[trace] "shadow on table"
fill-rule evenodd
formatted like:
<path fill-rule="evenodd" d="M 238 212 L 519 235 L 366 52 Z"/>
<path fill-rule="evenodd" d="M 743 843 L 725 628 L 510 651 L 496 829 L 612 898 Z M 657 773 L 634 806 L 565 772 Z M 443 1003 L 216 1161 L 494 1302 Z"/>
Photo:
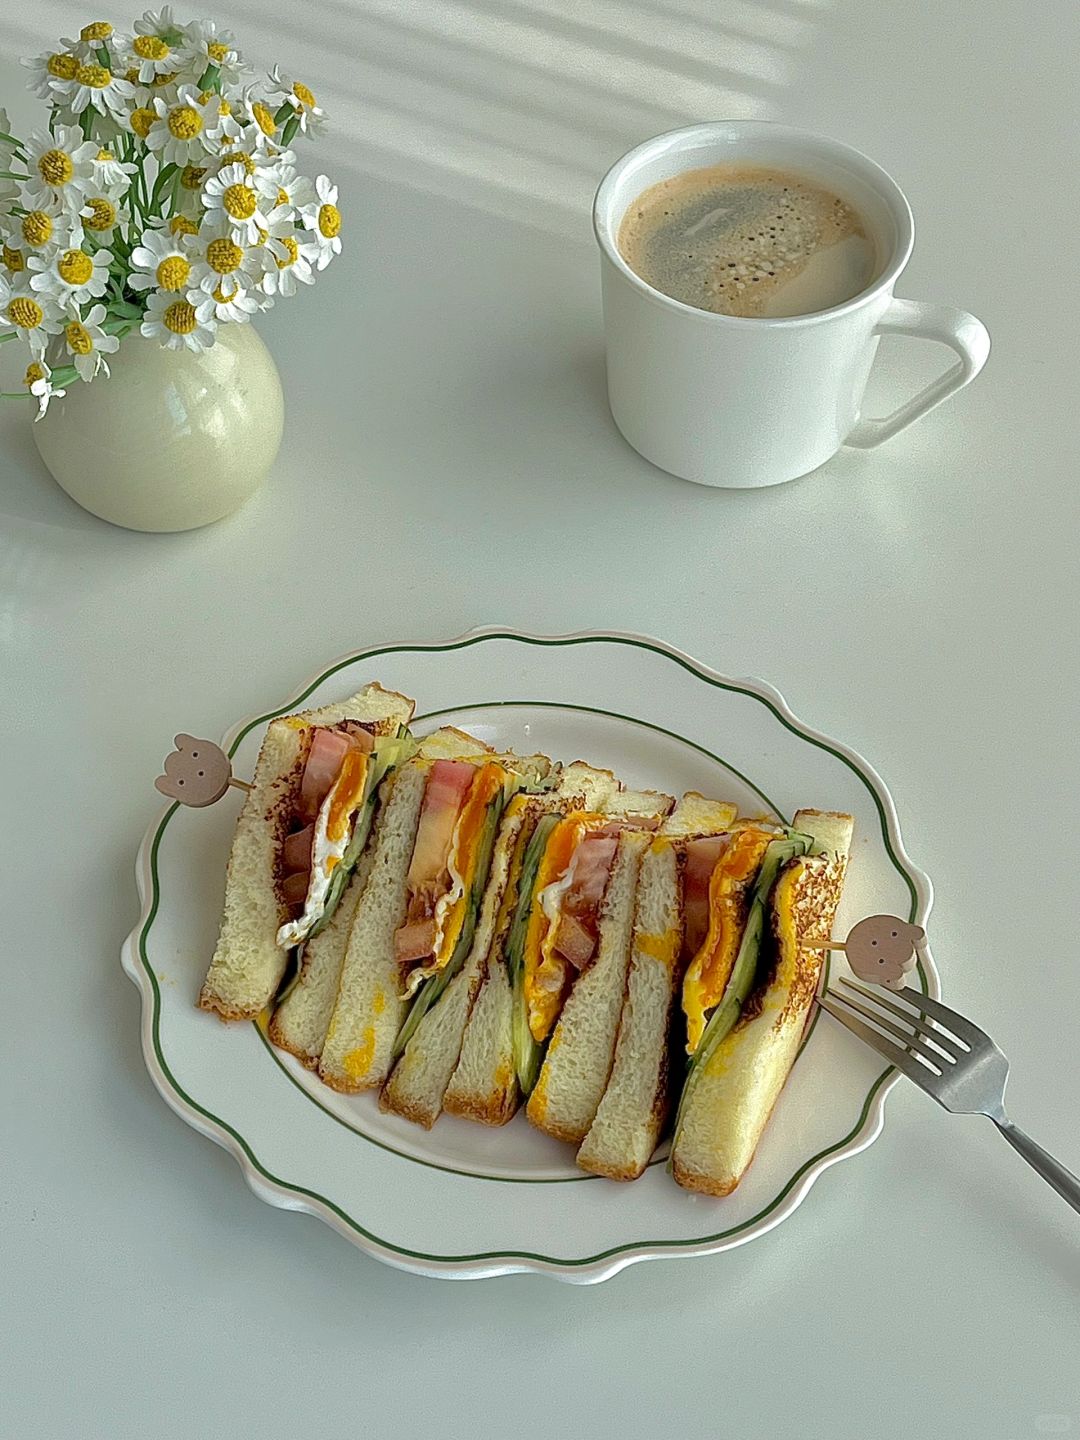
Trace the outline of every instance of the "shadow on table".
<path fill-rule="evenodd" d="M 781 114 L 800 59 L 832 0 L 728 0 L 721 18 L 700 0 L 474 0 L 452 5 L 428 5 L 416 0 L 314 0 L 297 10 L 279 8 L 270 22 L 259 0 L 225 0 L 219 18 L 236 28 L 241 46 L 259 69 L 282 56 L 263 52 L 280 36 L 288 41 L 288 71 L 306 78 L 329 113 L 330 128 L 319 143 L 328 168 L 346 166 L 569 237 L 587 238 L 589 201 L 601 174 L 625 149 L 654 133 L 705 118 L 771 118 Z M 0 50 L 11 55 L 38 53 L 72 28 L 62 0 L 40 0 L 32 9 L 0 19 Z"/>

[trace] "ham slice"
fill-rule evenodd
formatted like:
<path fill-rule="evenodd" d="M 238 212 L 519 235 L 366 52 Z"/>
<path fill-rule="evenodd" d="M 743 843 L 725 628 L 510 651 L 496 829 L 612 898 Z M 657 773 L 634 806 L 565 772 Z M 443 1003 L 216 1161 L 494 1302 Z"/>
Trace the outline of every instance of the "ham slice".
<path fill-rule="evenodd" d="M 685 931 L 684 950 L 689 957 L 696 955 L 707 935 L 709 926 L 709 887 L 713 870 L 728 846 L 729 836 L 723 835 L 698 838 L 690 841 L 686 847 L 683 892 Z"/>
<path fill-rule="evenodd" d="M 433 905 L 431 894 L 433 884 L 444 879 L 455 826 L 468 792 L 477 773 L 476 767 L 464 761 L 440 760 L 433 763 L 427 784 L 407 879 L 410 901 L 424 896 L 427 913 L 432 913 Z M 423 918 L 410 905 L 409 920 Z"/>
<path fill-rule="evenodd" d="M 344 756 L 354 742 L 349 735 L 340 730 L 319 727 L 314 730 L 302 780 L 297 810 L 299 818 L 306 822 L 314 821 L 321 805 L 338 775 Z"/>
<path fill-rule="evenodd" d="M 605 892 L 618 843 L 618 834 L 588 834 L 577 847 L 572 863 L 571 883 L 563 898 L 561 913 L 583 919 L 595 919 Z"/>
<path fill-rule="evenodd" d="M 309 883 L 309 870 L 301 870 L 288 875 L 282 880 L 280 888 L 282 898 L 286 905 L 293 906 L 302 906 L 306 899 Z"/>
<path fill-rule="evenodd" d="M 312 823 L 287 836 L 284 841 L 282 853 L 282 860 L 285 873 L 310 870 L 314 828 Z"/>
<path fill-rule="evenodd" d="M 585 968 L 592 959 L 597 946 L 597 935 L 583 924 L 573 915 L 564 913 L 559 920 L 554 939 L 554 950 L 570 964 L 580 971 Z"/>
<path fill-rule="evenodd" d="M 425 958 L 433 952 L 436 938 L 436 927 L 434 919 L 423 919 L 408 923 L 397 930 L 394 939 L 395 958 L 399 964 L 406 965 Z"/>

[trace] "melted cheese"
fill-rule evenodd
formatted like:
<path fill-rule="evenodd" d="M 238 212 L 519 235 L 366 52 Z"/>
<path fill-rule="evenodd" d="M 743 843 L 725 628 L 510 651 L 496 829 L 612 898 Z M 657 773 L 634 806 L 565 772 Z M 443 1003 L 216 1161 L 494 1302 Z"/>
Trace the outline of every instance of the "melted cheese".
<path fill-rule="evenodd" d="M 569 885 L 569 873 L 577 846 L 588 832 L 609 822 L 609 818 L 593 812 L 574 811 L 568 814 L 553 829 L 540 864 L 524 947 L 524 989 L 531 1032 L 538 1043 L 546 1038 L 561 1010 L 568 971 L 567 963 L 553 949 L 558 908 L 551 909 L 550 900 L 559 900 Z"/>
<path fill-rule="evenodd" d="M 415 967 L 408 973 L 405 993 L 412 996 L 427 977 L 444 968 L 452 957 L 464 925 L 484 838 L 489 807 L 509 781 L 517 779 L 499 764 L 492 762 L 482 765 L 471 785 L 454 830 L 447 865 L 451 888 L 437 901 L 435 909 L 435 943 L 431 962 Z"/>
<path fill-rule="evenodd" d="M 749 886 L 756 875 L 767 848 L 775 833 L 748 824 L 736 830 L 729 845 L 713 870 L 709 884 L 709 926 L 704 942 L 687 969 L 683 984 L 682 1002 L 687 1024 L 687 1052 L 694 1053 L 704 1032 L 707 1014 L 720 1002 L 738 952 L 745 916 L 745 902 Z"/>

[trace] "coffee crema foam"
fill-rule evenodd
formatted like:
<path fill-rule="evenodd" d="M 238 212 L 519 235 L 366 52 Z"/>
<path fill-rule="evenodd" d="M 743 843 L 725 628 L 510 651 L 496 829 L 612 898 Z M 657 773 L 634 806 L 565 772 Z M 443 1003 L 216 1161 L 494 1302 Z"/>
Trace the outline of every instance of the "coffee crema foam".
<path fill-rule="evenodd" d="M 869 285 L 877 269 L 875 247 L 856 211 L 840 197 L 796 175 L 771 169 L 734 165 L 721 165 L 688 171 L 649 187 L 627 210 L 619 230 L 618 249 L 629 266 L 652 287 L 684 303 L 710 312 L 745 317 L 778 317 L 816 313 L 850 300 Z"/>

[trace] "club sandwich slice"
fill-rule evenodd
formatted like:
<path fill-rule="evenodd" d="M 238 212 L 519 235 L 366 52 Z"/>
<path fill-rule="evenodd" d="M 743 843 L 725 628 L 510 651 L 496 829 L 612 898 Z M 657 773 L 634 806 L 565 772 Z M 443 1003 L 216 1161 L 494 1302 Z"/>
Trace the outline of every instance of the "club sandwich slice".
<path fill-rule="evenodd" d="M 824 951 L 805 948 L 803 941 L 830 937 L 841 893 L 853 829 L 850 815 L 804 810 L 795 815 L 791 835 L 771 843 L 757 875 L 739 951 L 723 997 L 709 1015 L 691 1058 L 675 1124 L 671 1160 L 674 1177 L 683 1188 L 722 1197 L 735 1189 L 750 1164 L 763 1131 L 798 1054 L 819 981 Z"/>
<path fill-rule="evenodd" d="M 334 1088 L 349 1093 L 383 1086 L 395 1057 L 395 1041 L 415 995 L 428 980 L 468 953 L 492 854 L 494 835 L 504 807 L 519 788 L 540 784 L 552 763 L 544 756 L 497 755 L 480 742 L 459 732 L 443 731 L 422 744 L 419 754 L 396 773 L 375 837 L 370 873 L 357 902 L 318 1068 L 321 1078 Z"/>
<path fill-rule="evenodd" d="M 578 1164 L 591 1172 L 622 1180 L 636 1179 L 648 1165 L 668 1117 L 673 1053 L 678 1089 L 684 1069 L 677 1052 L 682 1049 L 685 1027 L 678 1023 L 680 995 L 695 1017 L 698 1035 L 710 994 L 715 1005 L 723 991 L 743 933 L 752 887 L 767 847 L 782 831 L 768 822 L 735 821 L 735 807 L 687 794 L 650 848 L 642 863 L 629 973 L 610 1079 L 578 1155 Z"/>
<path fill-rule="evenodd" d="M 380 778 L 401 756 L 415 702 L 372 683 L 342 703 L 270 721 L 263 741 L 251 786 L 238 819 L 226 875 L 224 912 L 217 946 L 199 996 L 199 1006 L 227 1020 L 254 1019 L 274 998 L 298 937 L 329 921 L 344 889 L 345 870 L 335 877 L 334 868 L 358 864 L 376 805 Z"/>

